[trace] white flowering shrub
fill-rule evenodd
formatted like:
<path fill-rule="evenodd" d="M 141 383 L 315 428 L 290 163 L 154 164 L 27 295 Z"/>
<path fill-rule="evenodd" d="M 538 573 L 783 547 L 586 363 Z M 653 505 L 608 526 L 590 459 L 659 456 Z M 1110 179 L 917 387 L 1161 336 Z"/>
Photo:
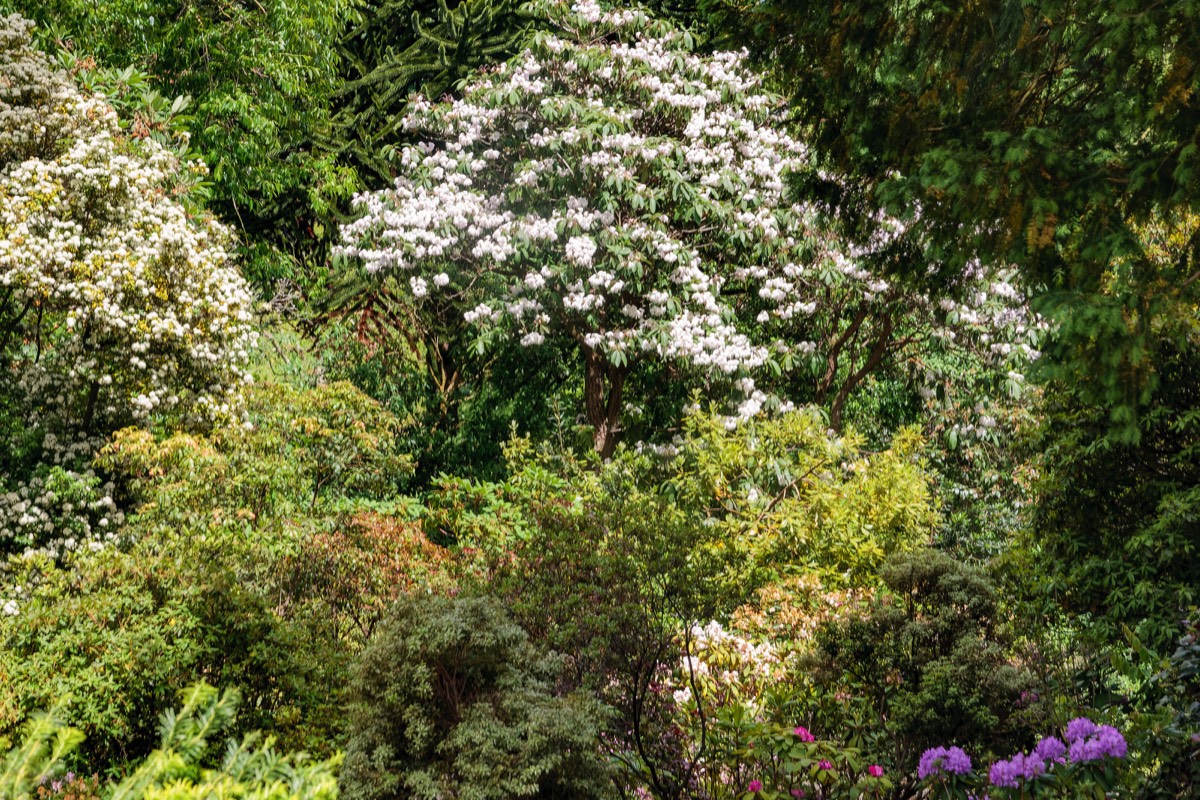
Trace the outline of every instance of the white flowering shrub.
<path fill-rule="evenodd" d="M 358 219 L 343 227 L 340 254 L 362 260 L 368 270 L 406 273 L 416 302 L 436 293 L 461 305 L 465 319 L 491 334 L 511 334 L 530 347 L 554 336 L 578 346 L 585 364 L 585 407 L 600 453 L 610 453 L 619 429 L 624 380 L 639 359 L 670 359 L 690 364 L 742 391 L 741 415 L 756 413 L 768 399 L 751 375 L 765 364 L 809 366 L 826 381 L 848 376 L 853 383 L 913 340 L 900 319 L 883 319 L 885 309 L 927 326 L 926 316 L 946 323 L 949 312 L 923 297 L 917 304 L 871 270 L 872 257 L 893 238 L 881 224 L 878 240 L 852 248 L 833 234 L 816 206 L 787 200 L 786 177 L 808 166 L 803 144 L 785 131 L 778 101 L 744 65 L 742 53 L 695 54 L 690 36 L 635 10 L 605 11 L 593 0 L 545 5 L 559 32 L 537 34 L 522 55 L 478 75 L 458 100 L 433 103 L 417 97 L 402 124 L 428 140 L 404 149 L 395 188 L 357 197 Z M 832 383 L 825 393 L 846 400 Z"/>
<path fill-rule="evenodd" d="M 156 141 L 124 136 L 114 111 L 99 98 L 85 97 L 30 44 L 30 24 L 16 15 L 0 19 L 0 401 L 7 414 L 22 415 L 26 437 L 44 437 L 19 466 L 11 456 L 0 464 L 25 475 L 0 475 L 0 496 L 9 495 L 0 514 L 0 547 L 6 538 L 34 545 L 52 538 L 77 539 L 82 530 L 54 528 L 61 491 L 46 483 L 50 474 L 30 481 L 29 460 L 55 464 L 88 485 L 87 461 L 108 432 L 167 414 L 186 422 L 210 421 L 237 413 L 240 386 L 250 378 L 245 366 L 255 338 L 251 317 L 252 297 L 228 256 L 228 232 L 212 218 L 191 215 L 180 201 L 187 184 L 176 156 Z M 64 501 L 78 509 L 82 499 Z"/>
<path fill-rule="evenodd" d="M 774 685 L 786 679 L 788 666 L 786 654 L 781 654 L 770 641 L 755 642 L 734 631 L 728 631 L 716 620 L 703 626 L 693 625 L 681 638 L 687 646 L 687 653 L 672 673 L 669 682 L 675 702 L 689 712 L 702 702 L 707 706 L 706 712 L 711 716 L 716 708 L 726 705 L 754 705 L 754 699 L 763 696 Z M 699 698 L 693 690 L 699 690 Z"/>
<path fill-rule="evenodd" d="M 0 495 L 0 549 L 37 549 L 56 555 L 64 551 L 71 551 L 83 545 L 95 550 L 116 539 L 118 527 L 124 522 L 124 516 L 113 501 L 113 484 L 104 482 L 92 471 L 78 472 L 58 466 L 48 467 L 43 465 L 28 479 L 19 483 L 14 489 Z"/>
<path fill-rule="evenodd" d="M 737 328 L 737 313 L 725 295 L 738 266 L 766 264 L 769 274 L 781 273 L 800 241 L 809 239 L 807 216 L 791 212 L 784 201 L 784 174 L 801 163 L 804 148 L 777 125 L 777 102 L 732 52 L 705 57 L 691 53 L 689 37 L 636 11 L 603 12 L 594 3 L 549 8 L 562 32 L 538 34 L 520 57 L 482 74 L 453 102 L 414 101 L 404 126 L 428 135 L 432 141 L 407 148 L 401 160 L 406 170 L 393 189 L 357 198 L 361 218 L 343 227 L 343 254 L 361 259 L 369 270 L 406 270 L 414 297 L 440 291 L 461 300 L 468 322 L 519 336 L 522 343 L 535 346 L 553 335 L 575 343 L 584 356 L 587 412 L 599 451 L 611 452 L 619 420 L 624 379 L 634 361 L 646 358 L 681 359 L 719 376 L 738 377 L 765 363 L 769 353 Z"/>

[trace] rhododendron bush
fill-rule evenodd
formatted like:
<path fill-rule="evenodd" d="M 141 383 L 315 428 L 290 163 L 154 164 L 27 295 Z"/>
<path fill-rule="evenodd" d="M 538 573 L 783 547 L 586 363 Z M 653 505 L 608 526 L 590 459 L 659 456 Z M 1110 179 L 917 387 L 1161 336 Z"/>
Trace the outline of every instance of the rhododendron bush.
<path fill-rule="evenodd" d="M 9 412 L 23 419 L 29 459 L 42 459 L 68 470 L 82 469 L 102 437 L 118 427 L 170 414 L 185 423 L 209 421 L 237 414 L 239 386 L 250 379 L 245 365 L 256 336 L 251 324 L 252 296 L 227 255 L 228 233 L 210 217 L 192 215 L 182 202 L 188 177 L 172 152 L 156 141 L 126 137 L 104 99 L 82 96 L 65 75 L 52 71 L 42 55 L 30 47 L 30 24 L 14 15 L 0 21 L 0 367 L 0 392 Z M 102 523 L 106 495 L 84 497 L 65 507 L 44 469 L 31 482 L 13 485 L 0 512 L 0 542 L 14 537 L 27 545 L 43 543 L 56 533 L 55 506 L 69 519 L 73 508 L 86 512 L 73 526 L 88 528 Z M 0 491 L 20 478 L 0 476 Z M 79 472 L 77 482 L 89 483 L 92 476 Z"/>
<path fill-rule="evenodd" d="M 227 254 L 228 232 L 213 220 L 189 215 L 174 193 L 182 188 L 178 163 L 171 152 L 151 140 L 132 140 L 121 134 L 114 112 L 100 99 L 81 96 L 65 76 L 49 71 L 41 56 L 28 48 L 28 24 L 9 17 L 3 35 L 4 114 L 0 117 L 0 284 L 3 288 L 3 358 L 19 390 L 50 419 L 72 431 L 99 432 L 167 410 L 208 417 L 233 411 L 235 387 L 247 379 L 244 367 L 254 336 L 250 323 L 251 297 Z"/>
<path fill-rule="evenodd" d="M 735 53 L 696 54 L 690 36 L 635 10 L 604 11 L 594 2 L 545 6 L 559 30 L 536 35 L 522 55 L 476 76 L 457 101 L 414 100 L 402 124 L 425 141 L 405 148 L 395 188 L 357 197 L 358 219 L 343 227 L 341 254 L 360 260 L 369 271 L 404 274 L 415 303 L 434 294 L 452 298 L 487 341 L 508 334 L 531 347 L 557 336 L 577 347 L 584 363 L 586 417 L 600 453 L 610 455 L 619 434 L 625 382 L 634 363 L 648 359 L 680 363 L 735 391 L 740 416 L 751 416 L 770 402 L 753 377 L 765 366 L 818 368 L 841 400 L 865 374 L 914 340 L 895 318 L 876 324 L 884 309 L 907 309 L 912 323 L 929 327 L 926 318 L 980 326 L 993 317 L 976 310 L 976 300 L 1018 307 L 1019 292 L 993 274 L 969 273 L 981 287 L 1002 286 L 1009 291 L 966 293 L 968 304 L 905 296 L 871 270 L 875 252 L 888 247 L 889 233 L 853 247 L 832 232 L 817 206 L 789 200 L 787 175 L 808 166 L 803 144 L 787 132 L 776 99 Z M 1003 345 L 994 331 L 997 358 L 1029 354 L 1028 344 Z M 807 323 L 822 308 L 833 317 Z"/>

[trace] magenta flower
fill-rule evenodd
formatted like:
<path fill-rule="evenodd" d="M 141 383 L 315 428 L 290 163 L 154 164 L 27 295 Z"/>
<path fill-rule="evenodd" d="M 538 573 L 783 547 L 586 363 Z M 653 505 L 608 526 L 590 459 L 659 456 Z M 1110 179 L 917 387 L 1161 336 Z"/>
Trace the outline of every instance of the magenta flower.
<path fill-rule="evenodd" d="M 883 776 L 884 772 L 883 768 L 879 765 L 872 765 L 868 767 L 868 773 L 871 777 L 878 778 Z"/>
<path fill-rule="evenodd" d="M 752 793 L 756 793 L 762 791 L 762 784 L 760 780 L 755 779 L 751 780 L 747 786 L 747 791 Z"/>
<path fill-rule="evenodd" d="M 798 726 L 793 729 L 793 734 L 803 742 L 809 743 L 815 741 L 815 737 L 808 731 L 808 729 L 802 726 Z"/>
<path fill-rule="evenodd" d="M 791 790 L 791 795 L 798 800 L 802 800 L 806 795 L 805 790 L 800 788 L 796 788 Z"/>
<path fill-rule="evenodd" d="M 821 760 L 818 765 L 819 769 L 824 770 L 832 770 L 833 766 L 831 762 L 827 760 Z"/>

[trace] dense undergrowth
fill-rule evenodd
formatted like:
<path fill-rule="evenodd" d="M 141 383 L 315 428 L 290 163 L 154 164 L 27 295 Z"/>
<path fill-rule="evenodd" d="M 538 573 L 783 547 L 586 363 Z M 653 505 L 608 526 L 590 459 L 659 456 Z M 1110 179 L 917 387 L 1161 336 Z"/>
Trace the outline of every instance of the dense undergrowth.
<path fill-rule="evenodd" d="M 0 800 L 566 799 L 1191 798 L 1200 790 L 1200 387 L 1195 141 L 1196 38 L 1199 6 L 990 2 L 957 9 L 903 3 L 657 3 L 648 8 L 497 0 L 173 4 L 165 0 L 1 2 L 0 57 L 0 760 Z M 1014 36 L 1015 66 L 990 49 Z"/>

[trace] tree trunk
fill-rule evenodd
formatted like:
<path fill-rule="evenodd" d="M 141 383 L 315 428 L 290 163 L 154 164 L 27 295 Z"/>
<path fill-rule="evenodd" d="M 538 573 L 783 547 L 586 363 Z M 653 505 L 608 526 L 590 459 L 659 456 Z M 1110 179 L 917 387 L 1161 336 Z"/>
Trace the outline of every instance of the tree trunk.
<path fill-rule="evenodd" d="M 82 428 L 85 434 L 91 434 L 97 404 L 99 396 L 100 382 L 94 379 L 89 387 L 82 423 Z"/>
<path fill-rule="evenodd" d="M 611 457 L 618 439 L 623 387 L 627 369 L 608 364 L 595 349 L 585 346 L 585 404 L 588 423 L 593 427 L 594 450 L 604 459 Z"/>
<path fill-rule="evenodd" d="M 890 341 L 894 324 L 891 314 L 883 315 L 882 328 L 871 351 L 863 364 L 849 374 L 833 400 L 830 411 L 830 427 L 839 434 L 842 429 L 842 419 L 845 405 L 850 394 L 863 378 L 878 367 L 889 353 L 889 344 L 894 350 L 903 346 L 908 340 L 903 341 L 897 346 Z"/>

